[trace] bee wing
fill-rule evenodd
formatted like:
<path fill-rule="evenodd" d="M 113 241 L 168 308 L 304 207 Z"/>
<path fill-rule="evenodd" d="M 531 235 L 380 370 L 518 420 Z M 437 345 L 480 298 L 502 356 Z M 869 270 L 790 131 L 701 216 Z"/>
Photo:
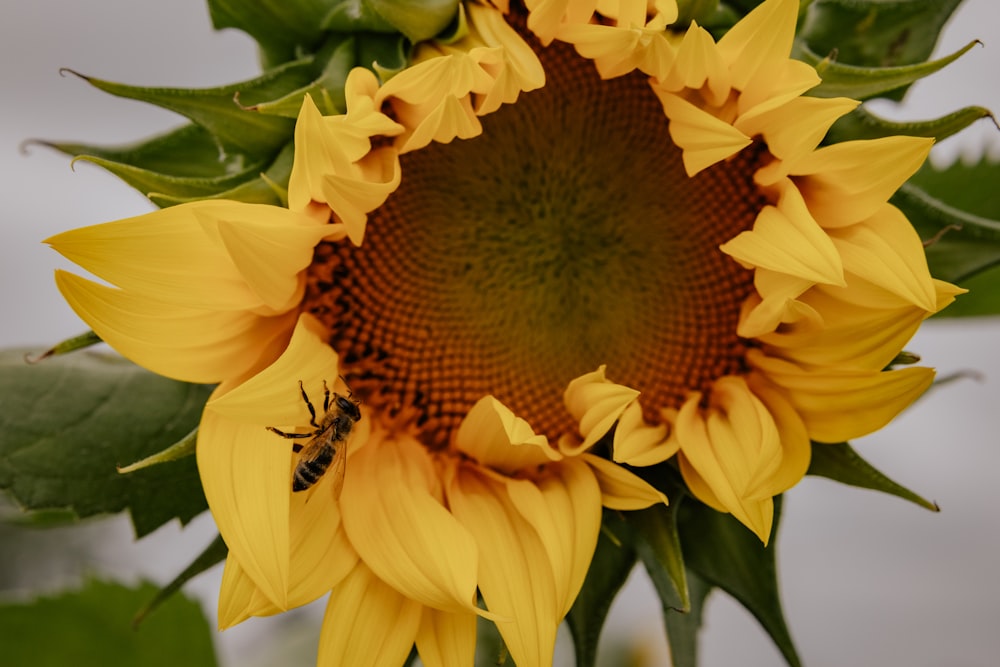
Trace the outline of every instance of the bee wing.
<path fill-rule="evenodd" d="M 327 474 L 331 477 L 331 485 L 333 497 L 339 500 L 343 487 L 345 477 L 347 456 L 347 442 L 346 440 L 336 443 L 336 451 Z"/>

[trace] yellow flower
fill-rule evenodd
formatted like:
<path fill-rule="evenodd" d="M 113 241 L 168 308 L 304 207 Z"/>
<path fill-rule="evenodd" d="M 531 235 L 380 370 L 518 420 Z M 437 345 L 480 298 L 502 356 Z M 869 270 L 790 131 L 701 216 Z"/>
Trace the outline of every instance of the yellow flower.
<path fill-rule="evenodd" d="M 199 468 L 209 503 L 229 550 L 220 608 L 222 626 L 305 603 L 332 589 L 320 650 L 322 664 L 396 664 L 415 642 L 426 665 L 469 664 L 477 613 L 495 621 L 518 665 L 548 664 L 556 627 L 571 606 L 590 562 L 603 508 L 637 509 L 666 499 L 623 467 L 589 452 L 606 444 L 613 462 L 646 467 L 674 459 L 694 496 L 744 523 L 766 543 L 771 533 L 774 497 L 798 483 L 808 467 L 811 441 L 838 442 L 880 429 L 930 385 L 932 369 L 888 367 L 922 320 L 946 306 L 961 290 L 930 277 L 920 239 L 888 198 L 922 164 L 931 141 L 908 136 L 819 147 L 832 122 L 857 106 L 854 100 L 803 97 L 820 79 L 813 68 L 789 58 L 798 10 L 797 0 L 766 0 L 717 42 L 698 25 L 676 30 L 677 6 L 672 0 L 532 0 L 524 11 L 466 0 L 469 34 L 454 44 L 418 44 L 412 65 L 383 83 L 361 68 L 347 78 L 347 114 L 324 118 L 307 97 L 297 123 L 287 209 L 221 201 L 186 204 L 133 219 L 68 232 L 48 240 L 56 249 L 116 288 L 60 273 L 57 283 L 69 302 L 102 338 L 141 365 L 182 380 L 220 383 L 205 411 L 198 442 Z M 290 490 L 299 456 L 266 426 L 305 433 L 313 429 L 301 389 L 320 406 L 324 385 L 342 375 L 362 402 L 339 501 L 333 473 L 302 494 Z"/>

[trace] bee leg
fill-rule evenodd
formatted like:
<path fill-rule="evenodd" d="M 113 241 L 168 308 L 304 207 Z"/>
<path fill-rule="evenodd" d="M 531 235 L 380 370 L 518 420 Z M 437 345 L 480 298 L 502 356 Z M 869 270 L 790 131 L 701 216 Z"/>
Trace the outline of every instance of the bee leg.
<path fill-rule="evenodd" d="M 265 429 L 277 434 L 282 437 L 290 439 L 297 439 L 314 437 L 317 433 L 287 433 L 280 430 L 274 427 L 268 426 Z"/>
<path fill-rule="evenodd" d="M 296 443 L 292 445 L 292 448 L 294 453 L 298 453 L 303 449 L 303 445 Z"/>
<path fill-rule="evenodd" d="M 302 381 L 299 381 L 301 395 L 308 409 L 311 416 L 310 423 L 312 426 L 318 429 L 320 428 L 316 421 L 316 415 L 314 407 L 309 398 L 304 388 Z"/>
<path fill-rule="evenodd" d="M 324 392 L 324 403 L 323 408 L 325 413 L 329 411 L 330 399 L 330 391 L 327 384 L 325 378 L 323 382 Z"/>

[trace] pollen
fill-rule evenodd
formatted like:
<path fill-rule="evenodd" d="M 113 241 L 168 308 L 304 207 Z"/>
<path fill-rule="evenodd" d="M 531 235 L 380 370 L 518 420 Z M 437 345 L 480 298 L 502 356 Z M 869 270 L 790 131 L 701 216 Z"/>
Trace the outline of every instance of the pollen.
<path fill-rule="evenodd" d="M 602 81 L 592 65 L 564 43 L 538 49 L 547 85 L 482 118 L 483 134 L 473 139 L 436 144 L 401 156 L 402 185 L 370 216 L 363 244 L 327 243 L 317 247 L 304 307 L 324 322 L 355 393 L 392 416 L 410 415 L 426 445 L 446 445 L 474 402 L 492 394 L 552 439 L 576 427 L 561 402 L 567 382 L 606 363 L 608 378 L 640 390 L 647 419 L 658 423 L 660 408 L 678 408 L 691 391 L 704 390 L 718 377 L 742 371 L 747 342 L 735 335 L 741 304 L 751 291 L 753 274 L 719 251 L 719 246 L 750 226 L 766 201 L 751 179 L 767 152 L 757 144 L 693 177 L 687 177 L 661 106 L 642 74 Z"/>

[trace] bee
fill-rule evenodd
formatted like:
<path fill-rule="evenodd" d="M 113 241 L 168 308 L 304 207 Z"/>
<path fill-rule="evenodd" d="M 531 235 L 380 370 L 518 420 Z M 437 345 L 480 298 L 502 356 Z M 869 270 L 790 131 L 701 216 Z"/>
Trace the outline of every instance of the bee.
<path fill-rule="evenodd" d="M 356 423 L 361 419 L 360 403 L 348 389 L 348 396 L 341 395 L 330 391 L 324 379 L 324 391 L 323 414 L 318 424 L 315 410 L 300 379 L 299 384 L 301 396 L 311 415 L 310 424 L 315 430 L 305 433 L 288 433 L 271 426 L 265 427 L 270 431 L 284 438 L 291 439 L 311 438 L 305 445 L 294 443 L 293 452 L 301 454 L 293 473 L 292 491 L 296 492 L 305 491 L 317 483 L 329 469 L 333 473 L 334 497 L 339 497 L 343 482 L 346 465 L 347 439 Z"/>

